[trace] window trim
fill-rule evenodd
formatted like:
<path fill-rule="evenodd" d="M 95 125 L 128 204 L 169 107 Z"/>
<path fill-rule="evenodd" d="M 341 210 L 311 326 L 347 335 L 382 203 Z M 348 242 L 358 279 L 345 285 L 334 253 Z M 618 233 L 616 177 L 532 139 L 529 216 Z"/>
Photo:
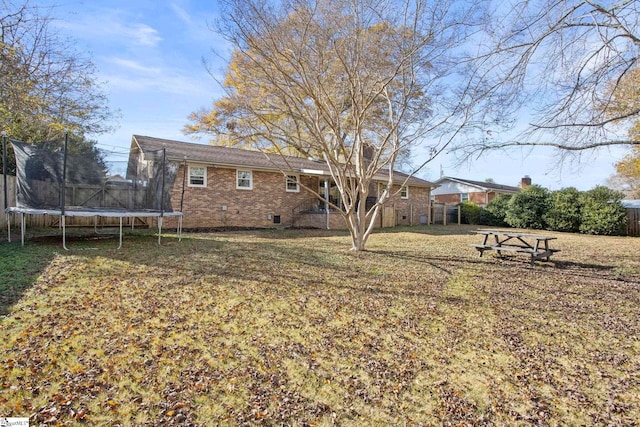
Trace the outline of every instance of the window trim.
<path fill-rule="evenodd" d="M 207 186 L 207 176 L 208 172 L 207 170 L 207 166 L 201 165 L 188 165 L 188 187 L 201 188 L 206 188 Z M 192 169 L 203 169 L 204 172 L 203 177 L 203 183 L 201 184 L 193 184 L 192 181 Z"/>
<path fill-rule="evenodd" d="M 400 193 L 401 199 L 409 199 L 409 187 L 407 186 L 402 186 L 400 189 Z"/>
<path fill-rule="evenodd" d="M 300 192 L 300 176 L 297 174 L 287 174 L 285 177 L 285 186 L 286 192 Z M 295 189 L 290 189 L 289 186 L 290 181 L 289 178 L 291 177 L 295 177 L 295 181 L 296 187 Z"/>
<path fill-rule="evenodd" d="M 253 172 L 252 170 L 244 169 L 237 169 L 236 172 L 236 189 L 241 190 L 253 190 Z M 248 187 L 239 185 L 240 178 L 239 175 L 240 172 L 247 172 L 249 175 L 249 185 Z"/>

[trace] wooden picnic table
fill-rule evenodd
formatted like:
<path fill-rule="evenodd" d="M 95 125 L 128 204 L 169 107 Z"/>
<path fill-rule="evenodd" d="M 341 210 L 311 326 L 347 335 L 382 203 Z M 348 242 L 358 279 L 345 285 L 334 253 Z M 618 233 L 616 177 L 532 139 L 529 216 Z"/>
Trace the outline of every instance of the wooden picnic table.
<path fill-rule="evenodd" d="M 472 244 L 479 252 L 480 258 L 485 251 L 495 250 L 500 257 L 505 252 L 530 255 L 532 264 L 537 260 L 542 260 L 549 261 L 552 254 L 561 250 L 550 248 L 549 241 L 557 239 L 555 237 L 499 230 L 478 230 L 473 233 L 484 236 L 482 244 Z"/>

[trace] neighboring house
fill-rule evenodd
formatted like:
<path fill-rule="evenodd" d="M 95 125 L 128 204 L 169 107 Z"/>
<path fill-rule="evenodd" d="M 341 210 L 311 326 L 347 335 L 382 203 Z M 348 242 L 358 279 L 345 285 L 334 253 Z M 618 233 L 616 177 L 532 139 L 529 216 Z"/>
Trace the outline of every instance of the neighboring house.
<path fill-rule="evenodd" d="M 240 149 L 191 143 L 134 135 L 132 140 L 127 178 L 134 180 L 139 176 L 144 176 L 144 170 L 158 164 L 157 150 L 166 149 L 166 160 L 174 165 L 172 171 L 175 175 L 170 201 L 172 208 L 183 212 L 183 227 L 188 228 L 233 227 L 271 227 L 284 226 L 330 228 L 345 228 L 346 224 L 339 212 L 330 209 L 307 188 L 327 195 L 331 203 L 341 206 L 339 194 L 333 182 L 327 165 L 322 161 Z M 407 178 L 406 174 L 394 172 L 395 194 L 386 202 L 378 225 L 388 226 L 425 224 L 429 222 L 431 182 L 414 177 L 409 178 L 404 187 L 399 187 Z M 377 196 L 387 181 L 386 175 L 380 175 L 371 190 L 368 204 L 375 203 Z"/>
<path fill-rule="evenodd" d="M 526 176 L 521 179 L 521 186 L 517 187 L 498 184 L 490 182 L 483 182 L 451 177 L 443 177 L 434 183 L 437 187 L 432 192 L 432 198 L 434 202 L 452 204 L 467 201 L 471 201 L 481 206 L 485 206 L 499 194 L 512 194 L 517 193 L 521 189 L 531 185 L 531 178 Z"/>

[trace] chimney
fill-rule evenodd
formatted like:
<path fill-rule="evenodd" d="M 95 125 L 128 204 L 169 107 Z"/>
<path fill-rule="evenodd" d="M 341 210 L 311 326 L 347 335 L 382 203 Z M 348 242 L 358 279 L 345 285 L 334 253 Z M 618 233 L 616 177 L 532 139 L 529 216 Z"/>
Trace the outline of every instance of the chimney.
<path fill-rule="evenodd" d="M 375 153 L 375 148 L 372 144 L 365 142 L 363 142 L 362 147 L 362 152 L 365 163 L 367 165 L 373 160 Z"/>
<path fill-rule="evenodd" d="M 526 175 L 521 179 L 520 188 L 523 189 L 531 185 L 532 181 L 530 177 L 527 175 Z"/>

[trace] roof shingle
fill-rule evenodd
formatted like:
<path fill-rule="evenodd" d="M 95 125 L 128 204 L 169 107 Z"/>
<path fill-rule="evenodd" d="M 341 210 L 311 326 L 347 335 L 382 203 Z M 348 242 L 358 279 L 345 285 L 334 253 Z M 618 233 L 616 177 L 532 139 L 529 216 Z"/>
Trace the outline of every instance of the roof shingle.
<path fill-rule="evenodd" d="M 451 177 L 443 177 L 435 182 L 436 186 L 443 182 L 449 180 L 458 182 L 482 188 L 484 189 L 515 193 L 521 190 L 519 187 L 503 185 L 490 182 L 482 181 L 477 181 L 459 178 Z"/>
<path fill-rule="evenodd" d="M 186 159 L 191 162 L 210 164 L 232 167 L 244 167 L 277 171 L 288 171 L 301 173 L 305 171 L 317 171 L 324 175 L 330 175 L 328 165 L 323 161 L 290 156 L 285 156 L 258 151 L 193 143 L 184 142 L 139 135 L 132 135 L 132 146 L 136 145 L 145 153 L 166 149 L 167 159 L 174 161 L 182 161 Z M 416 177 L 411 177 L 406 185 L 432 187 L 432 183 Z M 395 171 L 394 176 L 395 182 L 402 182 L 407 178 L 407 174 Z"/>

